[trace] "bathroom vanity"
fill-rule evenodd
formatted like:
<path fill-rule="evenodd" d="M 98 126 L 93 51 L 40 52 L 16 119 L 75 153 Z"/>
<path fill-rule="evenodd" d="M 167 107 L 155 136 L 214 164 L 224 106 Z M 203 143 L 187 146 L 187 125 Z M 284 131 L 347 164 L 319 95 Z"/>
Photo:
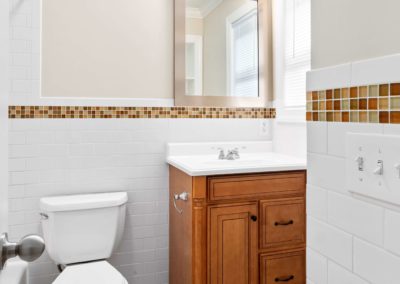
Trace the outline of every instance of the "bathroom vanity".
<path fill-rule="evenodd" d="M 267 142 L 257 142 L 253 145 L 241 146 L 243 160 L 230 161 L 218 160 L 218 155 L 209 155 L 205 146 L 196 155 L 188 154 L 187 145 L 170 146 L 168 161 L 170 168 L 170 283 L 179 284 L 223 284 L 254 284 L 291 283 L 306 284 L 305 267 L 306 225 L 305 200 L 306 174 L 304 161 L 291 157 L 269 152 Z M 223 147 L 209 144 L 210 151 Z"/>

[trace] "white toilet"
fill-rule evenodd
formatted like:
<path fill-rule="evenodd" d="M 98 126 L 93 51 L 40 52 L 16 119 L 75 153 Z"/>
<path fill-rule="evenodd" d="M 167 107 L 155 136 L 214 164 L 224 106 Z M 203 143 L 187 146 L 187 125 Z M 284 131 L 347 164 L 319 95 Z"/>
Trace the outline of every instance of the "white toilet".
<path fill-rule="evenodd" d="M 52 284 L 128 284 L 127 280 L 110 264 L 106 261 L 111 255 L 121 239 L 124 227 L 127 198 L 127 193 L 117 192 L 119 193 L 108 193 L 51 197 L 41 198 L 40 203 L 43 232 L 47 250 L 51 258 L 58 264 L 66 267 Z"/>

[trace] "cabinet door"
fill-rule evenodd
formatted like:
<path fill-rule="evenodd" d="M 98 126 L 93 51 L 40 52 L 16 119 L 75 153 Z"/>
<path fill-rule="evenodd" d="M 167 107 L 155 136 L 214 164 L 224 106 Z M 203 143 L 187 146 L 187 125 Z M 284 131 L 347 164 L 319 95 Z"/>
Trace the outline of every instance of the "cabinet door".
<path fill-rule="evenodd" d="M 258 237 L 258 222 L 257 218 L 258 208 L 256 204 L 246 204 L 242 205 L 213 207 L 209 208 L 209 220 L 208 224 L 209 230 L 209 254 L 208 265 L 209 269 L 208 284 L 256 284 L 258 281 L 258 261 L 257 257 Z"/>
<path fill-rule="evenodd" d="M 277 284 L 281 283 L 298 284 L 306 284 L 306 279 L 305 272 L 306 268 L 305 251 L 300 251 L 279 255 L 262 255 L 260 260 L 261 278 L 261 284 Z"/>

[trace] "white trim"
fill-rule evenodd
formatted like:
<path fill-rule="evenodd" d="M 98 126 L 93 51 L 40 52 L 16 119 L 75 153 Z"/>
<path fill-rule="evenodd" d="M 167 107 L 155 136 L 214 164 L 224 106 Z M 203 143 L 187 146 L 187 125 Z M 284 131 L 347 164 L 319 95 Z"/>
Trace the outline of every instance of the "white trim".
<path fill-rule="evenodd" d="M 200 35 L 186 35 L 186 43 L 193 43 L 194 45 L 195 67 L 194 65 L 195 70 L 194 71 L 195 91 L 194 96 L 202 96 L 203 94 L 203 37 Z"/>
<path fill-rule="evenodd" d="M 245 2 L 247 3 L 243 5 L 230 14 L 226 19 L 226 84 L 227 96 L 232 96 L 232 87 L 233 81 L 232 83 L 233 72 L 231 62 L 233 62 L 232 53 L 233 48 L 232 43 L 233 36 L 232 33 L 233 32 L 232 28 L 232 24 L 248 13 L 249 13 L 253 10 L 257 10 L 257 7 L 254 7 L 254 3 L 250 2 Z M 258 13 L 257 16 L 258 18 Z"/>
<path fill-rule="evenodd" d="M 9 10 L 9 0 L 0 0 L 0 233 L 7 231 L 8 225 L 8 108 L 9 86 L 10 85 L 9 78 Z"/>

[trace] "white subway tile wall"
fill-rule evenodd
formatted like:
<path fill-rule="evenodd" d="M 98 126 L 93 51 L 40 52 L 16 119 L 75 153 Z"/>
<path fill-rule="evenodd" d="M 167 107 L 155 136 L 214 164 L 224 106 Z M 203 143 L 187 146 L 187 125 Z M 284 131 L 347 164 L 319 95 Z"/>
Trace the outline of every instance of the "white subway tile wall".
<path fill-rule="evenodd" d="M 374 204 L 368 200 L 361 200 L 349 194 L 344 183 L 346 174 L 344 165 L 346 132 L 358 132 L 400 135 L 400 127 L 393 125 L 372 124 L 366 125 L 355 123 L 337 123 L 313 122 L 308 124 L 308 142 L 312 147 L 308 147 L 308 197 L 307 201 L 308 227 L 308 282 L 315 284 L 394 284 L 399 283 L 398 274 L 400 263 L 400 213 L 393 210 L 400 210 L 390 206 L 386 207 L 381 204 Z"/>
<path fill-rule="evenodd" d="M 121 245 L 111 259 L 111 263 L 124 274 L 130 283 L 139 284 L 157 284 L 168 283 L 168 168 L 165 162 L 165 148 L 167 142 L 237 141 L 268 140 L 272 137 L 259 136 L 261 120 L 253 119 L 223 119 L 219 120 L 205 119 L 152 119 L 70 120 L 66 119 L 56 120 L 36 119 L 30 120 L 18 119 L 9 121 L 10 132 L 9 141 L 9 162 L 10 166 L 9 179 L 10 226 L 9 227 L 10 239 L 17 241 L 26 234 L 35 233 L 42 234 L 39 215 L 39 199 L 44 196 L 117 191 L 126 191 L 129 195 L 125 231 Z M 55 264 L 46 255 L 29 266 L 31 284 L 50 284 L 58 274 Z"/>

